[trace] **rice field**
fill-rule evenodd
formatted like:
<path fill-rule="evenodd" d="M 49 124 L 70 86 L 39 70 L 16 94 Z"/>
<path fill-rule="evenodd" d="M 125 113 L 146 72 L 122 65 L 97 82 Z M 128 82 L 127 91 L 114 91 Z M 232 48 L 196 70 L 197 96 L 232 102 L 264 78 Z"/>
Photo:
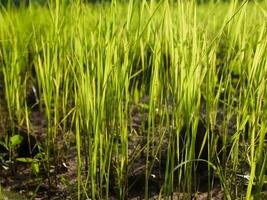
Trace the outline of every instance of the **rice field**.
<path fill-rule="evenodd" d="M 240 1 L 195 3 L 197 1 L 153 1 L 114 1 L 103 3 L 83 3 L 79 1 L 68 2 L 56 0 L 47 5 L 32 4 L 27 7 L 2 6 L 0 13 L 0 193 L 0 199 L 5 199 L 8 191 L 19 193 L 21 198 L 30 199 L 229 199 L 267 199 L 267 141 L 266 137 L 267 127 L 267 1 Z"/>

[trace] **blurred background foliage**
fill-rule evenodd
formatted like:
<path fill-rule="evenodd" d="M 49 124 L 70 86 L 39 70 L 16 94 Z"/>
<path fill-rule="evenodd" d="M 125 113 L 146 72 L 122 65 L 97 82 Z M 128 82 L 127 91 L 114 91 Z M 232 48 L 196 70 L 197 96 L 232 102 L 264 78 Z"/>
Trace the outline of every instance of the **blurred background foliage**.
<path fill-rule="evenodd" d="M 46 5 L 53 2 L 53 0 L 0 0 L 0 5 L 1 3 L 3 7 L 4 6 L 10 5 L 18 7 L 21 6 L 28 6 L 31 4 L 35 4 Z M 101 3 L 110 2 L 113 0 L 61 0 L 62 2 L 67 3 L 75 2 L 79 1 L 85 3 Z M 194 0 L 197 2 L 195 3 L 199 3 L 220 2 L 229 2 L 232 0 Z M 127 2 L 130 0 L 115 0 L 118 2 Z M 170 2 L 176 2 L 180 0 L 178 0 L 167 0 Z M 158 0 L 146 0 L 149 1 L 160 1 Z M 242 0 L 239 1 L 242 2 Z"/>

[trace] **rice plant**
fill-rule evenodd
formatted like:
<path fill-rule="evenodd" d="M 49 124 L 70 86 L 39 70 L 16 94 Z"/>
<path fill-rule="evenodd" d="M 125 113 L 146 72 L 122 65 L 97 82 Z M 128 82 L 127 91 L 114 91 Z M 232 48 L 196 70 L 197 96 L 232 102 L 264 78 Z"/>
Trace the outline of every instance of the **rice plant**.
<path fill-rule="evenodd" d="M 197 1 L 116 1 L 97 3 L 91 3 L 80 1 L 62 1 L 56 0 L 44 5 L 31 3 L 29 7 L 2 6 L 0 14 L 0 110 L 3 117 L 0 121 L 0 163 L 3 176 L 9 171 L 16 174 L 16 169 L 22 167 L 20 163 L 26 163 L 32 170 L 28 184 L 34 185 L 35 189 L 30 198 L 40 194 L 39 188 L 44 184 L 66 192 L 64 199 L 68 196 L 79 199 L 130 199 L 137 196 L 145 199 L 156 198 L 160 199 L 179 198 L 186 199 L 217 196 L 226 199 L 262 199 L 266 194 L 266 91 L 267 49 L 266 1 L 236 1 L 224 2 L 216 1 L 201 3 Z"/>

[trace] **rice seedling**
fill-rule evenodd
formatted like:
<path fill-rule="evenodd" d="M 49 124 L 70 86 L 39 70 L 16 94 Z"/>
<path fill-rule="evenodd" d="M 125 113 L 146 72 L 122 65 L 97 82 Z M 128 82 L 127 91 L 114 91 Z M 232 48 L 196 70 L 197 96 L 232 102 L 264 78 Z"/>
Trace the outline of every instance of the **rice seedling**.
<path fill-rule="evenodd" d="M 227 199 L 262 199 L 266 193 L 266 79 L 267 59 L 265 54 L 267 46 L 266 29 L 266 1 L 259 2 L 255 1 L 206 2 L 190 1 L 116 1 L 97 3 L 88 3 L 81 1 L 63 1 L 55 0 L 45 5 L 33 4 L 16 8 L 11 5 L 1 7 L 0 18 L 0 111 L 3 117 L 0 121 L 0 158 L 1 176 L 14 178 L 15 169 L 27 169 L 26 163 L 31 164 L 31 179 L 21 185 L 34 186 L 34 195 L 42 195 L 42 187 L 48 188 L 47 197 L 54 194 L 51 188 L 55 188 L 64 195 L 79 199 L 130 199 L 136 197 L 147 199 L 157 196 L 158 199 L 180 198 L 184 199 L 199 198 L 204 195 L 208 198 L 216 197 Z M 5 186 L 6 182 L 1 180 L 1 184 Z M 20 152 L 26 148 L 25 154 Z"/>

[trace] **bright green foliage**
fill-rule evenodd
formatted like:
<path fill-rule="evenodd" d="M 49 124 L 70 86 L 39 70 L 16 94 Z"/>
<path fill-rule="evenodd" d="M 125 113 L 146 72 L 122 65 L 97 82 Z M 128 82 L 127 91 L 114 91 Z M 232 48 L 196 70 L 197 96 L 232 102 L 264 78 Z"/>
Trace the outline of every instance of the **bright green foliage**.
<path fill-rule="evenodd" d="M 245 199 L 259 198 L 266 181 L 266 131 L 267 107 L 266 103 L 267 57 L 267 6 L 266 2 L 231 1 L 231 3 L 210 3 L 198 5 L 193 1 L 178 0 L 173 3 L 166 1 L 138 1 L 130 0 L 128 4 L 114 1 L 103 4 L 84 4 L 75 2 L 62 6 L 58 0 L 48 7 L 39 7 L 33 4 L 30 8 L 2 10 L 0 14 L 0 72 L 4 78 L 0 83 L 0 87 L 4 86 L 4 100 L 11 125 L 14 129 L 16 123 L 27 124 L 28 130 L 31 126 L 29 116 L 33 110 L 27 104 L 28 85 L 31 80 L 37 91 L 39 112 L 45 114 L 47 122 L 44 148 L 45 160 L 48 178 L 50 165 L 56 165 L 65 152 L 61 143 L 76 145 L 78 170 L 77 177 L 78 199 L 109 199 L 112 185 L 118 198 L 126 200 L 130 188 L 127 177 L 131 174 L 135 162 L 143 155 L 145 168 L 145 197 L 148 198 L 150 190 L 150 180 L 158 163 L 162 164 L 165 171 L 161 172 L 160 196 L 170 196 L 175 190 L 190 196 L 198 189 L 191 187 L 195 185 L 196 169 L 200 163 L 206 163 L 208 188 L 212 191 L 214 175 L 220 180 L 226 199 L 238 199 L 245 193 Z M 19 158 L 19 161 L 32 163 L 32 168 L 35 174 L 39 174 L 39 160 L 35 158 Z M 144 115 L 139 116 L 140 130 L 134 129 L 135 107 Z M 142 138 L 141 147 L 132 148 L 132 141 L 136 138 Z M 11 141 L 11 147 L 20 143 L 18 135 L 13 135 Z M 240 183 L 240 177 L 246 181 L 246 185 Z M 206 130 L 199 131 L 203 123 Z M 69 138 L 63 141 L 58 138 Z"/>

